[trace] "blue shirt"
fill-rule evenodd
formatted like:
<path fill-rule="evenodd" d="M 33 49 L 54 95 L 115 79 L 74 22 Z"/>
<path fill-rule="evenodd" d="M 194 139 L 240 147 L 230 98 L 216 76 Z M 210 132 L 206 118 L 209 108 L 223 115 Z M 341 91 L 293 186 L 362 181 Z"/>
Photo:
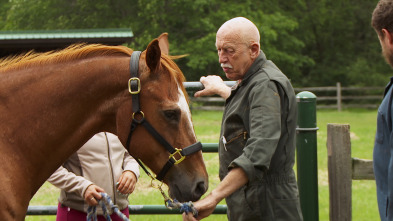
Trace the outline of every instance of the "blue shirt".
<path fill-rule="evenodd" d="M 393 149 L 392 130 L 392 93 L 392 88 L 393 76 L 390 82 L 386 88 L 384 98 L 378 110 L 377 123 L 377 129 L 375 139 L 373 156 L 374 172 L 376 181 L 378 206 L 380 215 L 381 221 L 393 220 L 393 164 L 392 153 Z"/>

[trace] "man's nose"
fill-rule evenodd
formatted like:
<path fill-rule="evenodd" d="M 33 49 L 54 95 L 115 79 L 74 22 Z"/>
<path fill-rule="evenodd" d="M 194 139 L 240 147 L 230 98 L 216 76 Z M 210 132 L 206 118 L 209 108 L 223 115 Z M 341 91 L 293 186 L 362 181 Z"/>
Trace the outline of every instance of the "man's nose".
<path fill-rule="evenodd" d="M 219 63 L 226 63 L 228 60 L 226 55 L 225 57 L 225 54 L 221 52 L 221 53 L 218 54 L 219 58 Z"/>

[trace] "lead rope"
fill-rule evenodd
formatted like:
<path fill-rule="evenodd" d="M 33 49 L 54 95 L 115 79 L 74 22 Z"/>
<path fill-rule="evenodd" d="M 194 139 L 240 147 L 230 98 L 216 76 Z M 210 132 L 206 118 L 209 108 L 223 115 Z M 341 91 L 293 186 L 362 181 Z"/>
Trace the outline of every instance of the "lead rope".
<path fill-rule="evenodd" d="M 198 212 L 193 205 L 191 201 L 187 203 L 181 203 L 176 200 L 177 199 L 173 200 L 165 194 L 165 192 L 161 189 L 162 183 L 159 185 L 154 185 L 153 183 L 154 179 L 153 178 L 151 185 L 153 187 L 159 189 L 161 193 L 165 200 L 165 206 L 169 209 L 179 209 L 181 213 L 185 212 L 187 215 L 190 211 L 192 213 L 194 217 L 198 217 Z M 123 221 L 130 221 L 118 208 L 116 205 L 114 205 L 110 197 L 110 196 L 105 193 L 101 193 L 101 194 L 103 198 L 101 200 L 97 200 L 102 209 L 103 213 L 103 215 L 107 221 L 111 221 L 111 220 L 107 206 L 111 208 Z M 89 206 L 87 210 L 87 221 L 97 221 L 97 207 L 95 206 Z"/>
<path fill-rule="evenodd" d="M 174 199 L 174 200 L 167 196 L 165 192 L 162 188 L 163 182 L 159 180 L 152 176 L 152 175 L 146 168 L 139 159 L 135 159 L 141 167 L 145 172 L 151 179 L 151 187 L 155 188 L 159 190 L 164 199 L 164 203 L 167 208 L 172 210 L 173 209 L 180 209 L 181 213 L 185 212 L 187 215 L 189 212 L 193 212 L 192 213 L 195 218 L 198 216 L 198 212 L 191 201 L 190 201 L 186 203 L 180 203 L 178 200 Z M 160 183 L 158 184 L 153 183 L 156 181 Z"/>
<path fill-rule="evenodd" d="M 101 193 L 102 197 L 102 199 L 100 200 L 98 200 L 98 202 L 102 209 L 103 213 L 103 215 L 107 221 L 111 221 L 111 220 L 108 209 L 107 210 L 107 205 L 112 209 L 114 213 L 115 213 L 124 221 L 130 221 L 119 209 L 116 205 L 114 205 L 110 197 L 110 196 L 105 193 Z M 87 221 L 97 221 L 97 211 L 96 206 L 89 206 L 87 210 Z"/>
<path fill-rule="evenodd" d="M 182 203 L 178 202 L 175 198 L 175 200 L 167 201 L 167 208 L 171 209 L 175 208 L 176 209 L 180 209 L 181 214 L 182 213 L 185 212 L 187 215 L 190 211 L 196 219 L 197 215 L 198 217 L 198 212 L 193 205 L 194 204 L 190 201 L 187 203 Z"/>

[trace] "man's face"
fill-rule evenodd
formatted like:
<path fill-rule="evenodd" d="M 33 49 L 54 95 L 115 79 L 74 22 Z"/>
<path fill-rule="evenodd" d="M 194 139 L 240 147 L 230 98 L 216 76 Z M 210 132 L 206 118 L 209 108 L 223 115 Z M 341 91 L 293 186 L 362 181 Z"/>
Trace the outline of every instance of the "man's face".
<path fill-rule="evenodd" d="M 226 74 L 226 77 L 231 80 L 238 80 L 242 79 L 247 71 L 251 65 L 253 61 L 251 57 L 251 50 L 249 46 L 247 46 L 245 42 L 240 39 L 242 38 L 238 35 L 230 33 L 229 34 L 221 33 L 217 33 L 216 40 L 216 46 L 218 53 L 219 58 L 219 62 L 223 70 Z"/>
<path fill-rule="evenodd" d="M 392 50 L 388 47 L 388 40 L 386 36 L 384 37 L 382 37 L 378 35 L 382 49 L 382 54 L 385 59 L 387 63 L 393 67 L 393 54 Z"/>

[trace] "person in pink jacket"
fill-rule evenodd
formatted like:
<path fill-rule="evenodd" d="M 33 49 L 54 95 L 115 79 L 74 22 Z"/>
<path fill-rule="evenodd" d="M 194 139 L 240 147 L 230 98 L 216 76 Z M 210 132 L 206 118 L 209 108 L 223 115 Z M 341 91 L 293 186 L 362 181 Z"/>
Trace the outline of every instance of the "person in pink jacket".
<path fill-rule="evenodd" d="M 121 143 L 116 135 L 106 132 L 102 132 L 95 135 L 88 141 L 76 152 L 60 167 L 52 174 L 48 181 L 55 186 L 61 189 L 56 219 L 57 221 L 70 220 L 78 221 L 79 220 L 86 220 L 87 214 L 87 208 L 90 206 L 96 206 L 102 197 L 100 193 L 105 192 L 110 196 L 114 204 L 118 206 L 122 213 L 129 217 L 128 202 L 128 195 L 134 191 L 139 175 L 139 166 L 135 159 L 130 156 Z M 98 220 L 105 220 L 101 208 L 97 207 Z M 112 220 L 122 220 L 113 211 L 109 211 L 111 215 Z"/>

